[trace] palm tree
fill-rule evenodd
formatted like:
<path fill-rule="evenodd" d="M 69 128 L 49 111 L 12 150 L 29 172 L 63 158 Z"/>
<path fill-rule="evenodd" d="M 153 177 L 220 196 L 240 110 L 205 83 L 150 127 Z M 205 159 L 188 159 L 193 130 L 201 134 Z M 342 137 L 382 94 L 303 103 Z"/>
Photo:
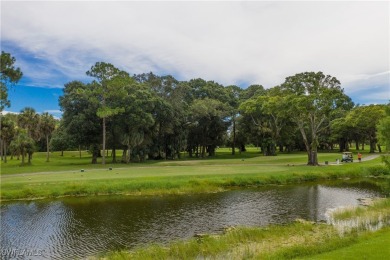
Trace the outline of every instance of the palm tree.
<path fill-rule="evenodd" d="M 39 140 L 41 136 L 38 125 L 39 123 L 39 114 L 36 113 L 35 109 L 34 109 L 30 107 L 25 107 L 27 108 L 22 109 L 20 114 L 18 116 L 18 126 L 26 130 L 27 135 L 34 141 L 38 141 Z M 31 161 L 33 152 L 33 147 L 35 146 L 33 146 L 27 150 L 29 163 Z"/>
<path fill-rule="evenodd" d="M 4 163 L 7 163 L 7 146 L 11 141 L 14 137 L 15 133 L 15 125 L 14 121 L 7 116 L 2 116 L 1 121 L 1 127 L 0 136 L 2 143 L 3 147 L 2 147 L 4 154 Z"/>
<path fill-rule="evenodd" d="M 34 139 L 39 139 L 39 129 L 37 128 L 39 121 L 39 114 L 36 113 L 35 109 L 34 109 L 30 107 L 25 107 L 25 108 L 21 110 L 20 114 L 18 116 L 18 126 L 22 128 L 26 129 L 28 136 Z"/>
<path fill-rule="evenodd" d="M 25 163 L 25 157 L 26 153 L 31 154 L 32 154 L 34 147 L 34 140 L 28 135 L 26 130 L 24 129 L 19 129 L 19 130 L 14 140 L 11 142 L 10 147 L 11 147 L 15 150 L 14 152 L 20 153 L 22 156 L 22 165 L 26 164 Z M 29 156 L 28 158 L 28 162 L 30 165 L 31 161 L 31 156 Z"/>
<path fill-rule="evenodd" d="M 39 128 L 42 135 L 45 136 L 46 140 L 47 150 L 46 162 L 49 162 L 49 138 L 52 133 L 55 129 L 56 124 L 55 120 L 53 116 L 46 112 L 40 116 L 40 119 Z"/>

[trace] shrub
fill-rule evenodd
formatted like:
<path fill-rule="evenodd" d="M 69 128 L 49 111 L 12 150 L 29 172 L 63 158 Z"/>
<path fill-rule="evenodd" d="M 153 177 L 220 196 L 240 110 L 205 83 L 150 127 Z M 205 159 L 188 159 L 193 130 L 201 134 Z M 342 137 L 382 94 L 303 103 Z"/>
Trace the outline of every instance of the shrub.
<path fill-rule="evenodd" d="M 367 170 L 370 175 L 377 176 L 390 175 L 390 168 L 389 168 L 382 166 L 375 166 L 367 168 Z"/>

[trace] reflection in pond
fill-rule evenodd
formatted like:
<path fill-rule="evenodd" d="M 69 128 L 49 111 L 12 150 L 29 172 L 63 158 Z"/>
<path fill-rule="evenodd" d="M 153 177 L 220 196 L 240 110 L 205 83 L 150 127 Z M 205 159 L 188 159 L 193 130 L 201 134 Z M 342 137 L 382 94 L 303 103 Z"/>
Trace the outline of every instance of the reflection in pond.
<path fill-rule="evenodd" d="M 208 194 L 155 197 L 129 197 L 123 196 L 76 198 L 66 198 L 49 201 L 19 202 L 1 205 L 1 244 L 3 249 L 11 248 L 16 249 L 38 249 L 42 251 L 40 258 L 79 258 L 97 254 L 111 250 L 131 248 L 153 242 L 164 243 L 177 239 L 182 239 L 191 237 L 198 233 L 211 233 L 220 232 L 224 227 L 241 225 L 252 226 L 258 226 L 276 223 L 287 223 L 299 218 L 315 221 L 326 221 L 325 213 L 327 209 L 348 205 L 357 205 L 359 198 L 373 197 L 380 196 L 380 192 L 370 187 L 343 187 L 314 184 L 312 185 L 276 186 L 263 188 L 234 190 L 220 193 Z"/>

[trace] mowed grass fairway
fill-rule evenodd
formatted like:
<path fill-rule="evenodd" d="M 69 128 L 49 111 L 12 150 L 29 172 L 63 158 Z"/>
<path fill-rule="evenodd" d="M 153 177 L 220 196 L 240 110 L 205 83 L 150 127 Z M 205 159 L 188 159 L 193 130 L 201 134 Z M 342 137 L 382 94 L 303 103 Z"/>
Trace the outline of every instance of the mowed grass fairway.
<path fill-rule="evenodd" d="M 6 174 L 44 172 L 51 172 L 75 170 L 86 169 L 108 169 L 109 167 L 126 168 L 152 166 L 182 166 L 205 165 L 228 165 L 237 164 L 241 165 L 246 164 L 280 164 L 284 165 L 289 164 L 305 164 L 307 161 L 307 155 L 305 152 L 297 153 L 284 153 L 277 156 L 263 156 L 257 148 L 248 148 L 248 151 L 240 154 L 237 152 L 235 156 L 231 156 L 231 150 L 227 148 L 218 149 L 215 157 L 197 158 L 189 158 L 186 153 L 182 155 L 183 159 L 171 160 L 162 160 L 158 161 L 150 160 L 141 163 L 119 164 L 111 164 L 112 156 L 107 156 L 107 164 L 103 166 L 98 158 L 98 164 L 91 164 L 91 155 L 84 151 L 81 152 L 81 159 L 78 151 L 65 151 L 63 157 L 59 151 L 51 153 L 50 158 L 50 162 L 46 162 L 46 153 L 42 152 L 38 153 L 34 153 L 31 165 L 21 166 L 21 161 L 15 158 L 11 161 L 8 156 L 8 163 L 1 163 L 1 173 Z M 341 159 L 340 153 L 319 153 L 319 160 L 321 164 L 326 161 L 335 162 L 337 158 Z M 121 154 L 118 150 L 117 160 L 120 162 Z"/>
<path fill-rule="evenodd" d="M 204 159 L 185 158 L 180 160 L 148 161 L 143 163 L 95 165 L 90 164 L 91 157 L 84 153 L 80 159 L 77 152 L 65 152 L 63 157 L 57 152 L 52 154 L 50 162 L 45 162 L 45 153 L 36 153 L 33 158 L 32 165 L 20 166 L 20 161 L 14 159 L 1 165 L 1 200 L 23 199 L 50 198 L 65 196 L 100 195 L 119 194 L 136 195 L 153 195 L 210 192 L 217 192 L 229 187 L 249 186 L 271 184 L 299 183 L 305 181 L 321 179 L 332 179 L 345 176 L 365 176 L 369 174 L 364 168 L 380 164 L 380 160 L 376 159 L 368 162 L 318 167 L 310 167 L 305 165 L 307 158 L 306 153 L 279 154 L 278 156 L 266 157 L 260 154 L 258 150 L 253 148 L 246 152 L 232 157 L 230 149 L 219 149 L 216 157 Z M 319 160 L 323 165 L 325 161 L 334 162 L 341 157 L 340 153 L 319 153 Z"/>

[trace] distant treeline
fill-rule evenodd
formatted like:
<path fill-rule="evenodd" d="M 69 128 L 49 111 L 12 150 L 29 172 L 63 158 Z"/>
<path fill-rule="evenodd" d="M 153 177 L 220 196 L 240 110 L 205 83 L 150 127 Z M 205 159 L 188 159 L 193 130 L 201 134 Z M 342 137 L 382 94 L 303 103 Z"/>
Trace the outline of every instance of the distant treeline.
<path fill-rule="evenodd" d="M 152 73 L 139 74 L 131 76 L 108 63 L 98 62 L 86 73 L 95 79 L 89 83 L 74 81 L 65 84 L 64 94 L 58 99 L 63 113 L 62 119 L 56 122 L 49 114 L 37 115 L 32 108 L 23 109 L 19 115 L 2 115 L 1 154 L 26 155 L 31 159 L 33 151 L 51 146 L 53 150 L 61 151 L 69 149 L 89 149 L 92 155 L 92 163 L 97 163 L 97 158 L 101 156 L 104 164 L 106 153 L 101 151 L 111 150 L 113 162 L 137 162 L 149 159 L 171 159 L 180 158 L 181 153 L 185 151 L 192 157 L 201 157 L 214 156 L 217 146 L 232 146 L 232 154 L 244 151 L 246 145 L 251 144 L 260 147 L 262 152 L 268 156 L 276 155 L 277 150 L 284 151 L 302 150 L 308 152 L 308 165 L 317 165 L 317 149 L 332 150 L 336 146 L 341 151 L 347 151 L 353 142 L 357 149 L 365 149 L 366 143 L 371 153 L 380 148 L 378 142 L 377 127 L 386 117 L 386 105 L 356 106 L 344 92 L 336 78 L 319 72 L 306 72 L 287 77 L 281 85 L 266 90 L 262 85 L 251 85 L 244 89 L 234 85 L 224 86 L 216 82 L 198 78 L 187 81 L 180 81 L 171 76 L 158 76 Z M 117 158 L 116 150 L 122 150 L 121 158 Z"/>

